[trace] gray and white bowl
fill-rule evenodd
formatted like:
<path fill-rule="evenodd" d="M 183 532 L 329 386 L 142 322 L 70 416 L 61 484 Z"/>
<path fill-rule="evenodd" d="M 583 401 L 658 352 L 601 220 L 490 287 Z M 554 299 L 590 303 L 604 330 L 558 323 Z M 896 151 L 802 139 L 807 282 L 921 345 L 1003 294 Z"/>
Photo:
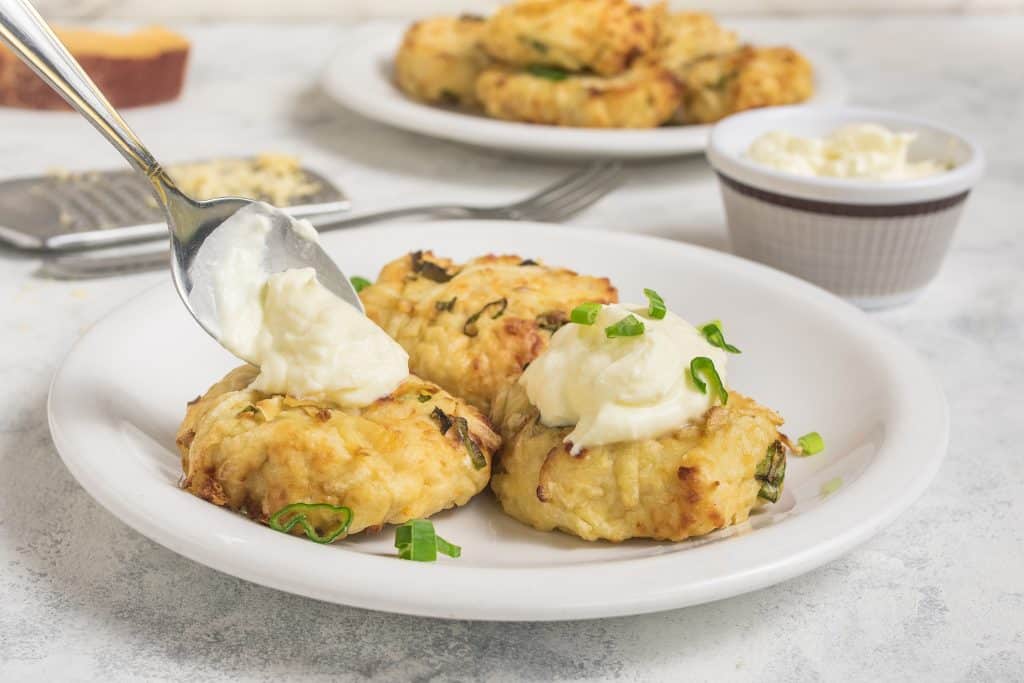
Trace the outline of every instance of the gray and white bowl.
<path fill-rule="evenodd" d="M 937 275 L 968 196 L 984 170 L 984 157 L 980 149 L 963 136 L 944 127 L 922 120 L 878 110 L 849 108 L 783 107 L 750 111 L 723 119 L 711 131 L 707 156 L 719 179 L 732 245 L 737 254 L 784 270 L 821 286 L 865 308 L 880 308 L 908 302 Z M 746 158 L 751 143 L 763 133 L 779 130 L 802 136 L 824 137 L 841 126 L 853 123 L 876 123 L 897 132 L 916 132 L 909 154 L 911 162 L 928 159 L 948 163 L 952 170 L 919 179 L 875 181 L 801 176 L 781 171 Z"/>

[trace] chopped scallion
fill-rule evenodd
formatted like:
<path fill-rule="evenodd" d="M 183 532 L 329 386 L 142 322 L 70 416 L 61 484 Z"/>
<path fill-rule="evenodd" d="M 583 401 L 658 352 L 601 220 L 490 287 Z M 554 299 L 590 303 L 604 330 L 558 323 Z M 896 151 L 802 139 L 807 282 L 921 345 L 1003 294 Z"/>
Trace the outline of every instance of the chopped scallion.
<path fill-rule="evenodd" d="M 691 378 L 699 391 L 704 394 L 708 393 L 708 389 L 707 384 L 712 384 L 711 389 L 718 397 L 722 405 L 726 405 L 728 400 L 728 393 L 722 382 L 721 378 L 714 365 L 713 361 L 709 358 L 701 356 L 692 359 L 690 366 L 690 372 Z"/>
<path fill-rule="evenodd" d="M 463 328 L 463 332 L 466 336 L 475 337 L 479 333 L 477 322 L 480 318 L 491 309 L 495 309 L 494 313 L 490 315 L 491 319 L 497 319 L 503 315 L 507 307 L 508 303 L 507 297 L 501 299 L 489 302 L 483 306 L 480 310 L 469 317 L 466 321 Z"/>
<path fill-rule="evenodd" d="M 711 345 L 724 350 L 730 353 L 737 354 L 743 353 L 738 348 L 726 342 L 721 327 L 720 321 L 712 321 L 700 327 L 699 330 L 706 339 Z"/>
<path fill-rule="evenodd" d="M 457 297 L 453 297 L 451 300 L 445 301 L 440 300 L 435 302 L 435 309 L 439 311 L 446 311 L 450 312 L 452 311 L 457 300 Z"/>
<path fill-rule="evenodd" d="M 667 308 L 663 299 L 655 290 L 645 288 L 643 291 L 649 302 L 648 316 L 653 319 L 664 319 L 667 312 Z"/>
<path fill-rule="evenodd" d="M 454 276 L 446 271 L 448 270 L 434 262 L 423 259 L 423 251 L 417 251 L 410 254 L 412 270 L 416 273 L 422 275 L 428 279 L 440 283 L 448 282 Z"/>
<path fill-rule="evenodd" d="M 461 554 L 461 548 L 449 542 L 437 535 L 431 522 L 423 519 L 415 519 L 407 522 L 397 527 L 394 544 L 401 559 L 424 562 L 431 562 L 436 561 L 438 552 L 457 559 Z"/>
<path fill-rule="evenodd" d="M 455 423 L 458 434 L 469 454 L 472 463 L 475 469 L 479 470 L 487 466 L 487 460 L 478 446 L 471 436 L 466 418 L 460 416 L 455 418 Z"/>
<path fill-rule="evenodd" d="M 759 497 L 774 503 L 780 497 L 785 476 L 786 464 L 785 449 L 780 441 L 776 440 L 769 447 L 765 456 L 757 465 L 755 471 L 755 478 L 761 485 L 758 493 Z"/>
<path fill-rule="evenodd" d="M 434 410 L 431 412 L 430 417 L 437 421 L 440 431 L 442 435 L 446 434 L 452 425 L 452 422 L 449 416 L 439 407 L 435 406 Z"/>
<path fill-rule="evenodd" d="M 570 316 L 571 322 L 582 325 L 593 325 L 601 309 L 602 304 L 594 302 L 586 302 L 576 307 L 571 311 Z"/>
<path fill-rule="evenodd" d="M 330 543 L 347 530 L 352 522 L 353 514 L 350 508 L 342 506 L 337 506 L 326 503 L 293 503 L 277 511 L 269 518 L 268 525 L 274 530 L 288 534 L 296 525 L 300 525 L 308 538 L 317 543 L 325 544 Z M 335 528 L 328 531 L 323 535 L 319 534 L 307 515 L 311 513 L 322 513 L 327 512 L 335 516 L 340 520 Z"/>
<path fill-rule="evenodd" d="M 536 316 L 536 321 L 539 328 L 554 333 L 568 322 L 564 312 L 560 311 L 550 311 Z"/>
<path fill-rule="evenodd" d="M 351 284 L 357 293 L 361 292 L 364 289 L 372 284 L 372 282 L 366 278 L 359 276 L 354 276 L 350 278 Z"/>
<path fill-rule="evenodd" d="M 823 438 L 818 432 L 810 432 L 798 438 L 798 444 L 801 449 L 801 455 L 808 456 L 816 454 L 822 451 L 825 446 Z"/>
<path fill-rule="evenodd" d="M 566 79 L 570 76 L 568 72 L 560 68 L 534 64 L 527 67 L 527 71 L 532 75 L 553 81 L 561 81 Z"/>
<path fill-rule="evenodd" d="M 639 336 L 644 334 L 644 324 L 635 315 L 631 314 L 604 329 L 607 338 L 629 337 Z"/>

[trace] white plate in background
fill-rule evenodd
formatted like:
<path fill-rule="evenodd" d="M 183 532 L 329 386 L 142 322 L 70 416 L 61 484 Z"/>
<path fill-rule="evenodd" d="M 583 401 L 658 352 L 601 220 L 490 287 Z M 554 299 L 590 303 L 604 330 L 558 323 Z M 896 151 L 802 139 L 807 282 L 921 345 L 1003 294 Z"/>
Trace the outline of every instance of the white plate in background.
<path fill-rule="evenodd" d="M 408 98 L 393 83 L 392 62 L 408 24 L 374 22 L 361 25 L 343 33 L 339 40 L 340 47 L 328 64 L 322 80 L 325 91 L 339 103 L 366 117 L 404 130 L 481 147 L 493 148 L 524 155 L 557 158 L 655 158 L 700 153 L 705 149 L 711 125 L 668 126 L 641 130 L 573 128 L 502 121 L 479 115 L 424 104 Z M 825 56 L 799 48 L 815 68 L 815 95 L 805 104 L 836 105 L 845 103 L 847 92 L 845 81 L 838 69 Z"/>
<path fill-rule="evenodd" d="M 787 433 L 822 432 L 828 448 L 807 459 L 790 458 L 783 497 L 744 524 L 687 542 L 589 543 L 561 533 L 535 531 L 504 515 L 487 491 L 466 506 L 434 517 L 439 533 L 463 548 L 463 557 L 424 564 L 396 559 L 391 529 L 325 546 L 275 531 L 185 493 L 177 487 L 181 469 L 173 439 L 188 402 L 239 363 L 193 323 L 168 281 L 119 308 L 82 335 L 53 380 L 48 407 L 53 440 L 70 471 L 93 497 L 124 522 L 155 541 L 191 559 L 246 580 L 327 601 L 388 611 L 438 617 L 496 620 L 559 620 L 654 612 L 718 599 L 775 584 L 832 560 L 889 523 L 923 492 L 939 467 L 948 440 L 948 409 L 940 386 L 918 356 L 854 307 L 801 280 L 729 255 L 669 240 L 543 224 L 466 221 L 357 229 L 323 235 L 324 246 L 350 275 L 375 276 L 382 265 L 409 250 L 428 248 L 459 260 L 490 252 L 515 253 L 613 279 L 624 300 L 642 301 L 642 287 L 659 290 L 672 310 L 695 323 L 720 317 L 743 354 L 730 358 L 730 386 L 781 412 Z"/>

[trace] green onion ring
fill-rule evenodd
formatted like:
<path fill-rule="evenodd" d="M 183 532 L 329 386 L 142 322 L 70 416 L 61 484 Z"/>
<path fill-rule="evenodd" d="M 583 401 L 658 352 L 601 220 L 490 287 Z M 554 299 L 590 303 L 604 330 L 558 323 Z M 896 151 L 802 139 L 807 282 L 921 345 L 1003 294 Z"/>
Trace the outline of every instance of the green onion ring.
<path fill-rule="evenodd" d="M 711 345 L 724 350 L 730 353 L 737 354 L 742 353 L 740 349 L 726 342 L 721 327 L 720 321 L 712 321 L 700 327 L 699 330 L 706 339 Z"/>
<path fill-rule="evenodd" d="M 571 311 L 570 316 L 571 322 L 582 325 L 593 325 L 601 309 L 602 304 L 594 302 L 586 302 L 576 307 Z"/>
<path fill-rule="evenodd" d="M 288 534 L 296 525 L 300 525 L 308 538 L 316 543 L 327 544 L 333 541 L 350 527 L 353 517 L 352 509 L 344 506 L 337 506 L 326 503 L 291 503 L 274 513 L 269 519 L 268 524 L 273 530 Z M 336 528 L 323 536 L 319 535 L 304 513 L 316 510 L 326 510 L 334 513 L 343 519 Z M 294 512 L 295 514 L 282 523 L 282 517 Z"/>
<path fill-rule="evenodd" d="M 643 291 L 644 295 L 648 298 L 649 302 L 648 316 L 653 319 L 664 319 L 667 312 L 667 307 L 663 299 L 655 290 L 646 288 Z"/>
<path fill-rule="evenodd" d="M 644 335 L 645 326 L 635 315 L 630 314 L 612 325 L 605 328 L 605 334 L 607 338 L 632 337 Z"/>
<path fill-rule="evenodd" d="M 351 284 L 357 293 L 361 292 L 364 289 L 372 284 L 372 282 L 366 278 L 359 276 L 354 276 L 350 278 Z"/>
<path fill-rule="evenodd" d="M 707 383 L 712 384 L 712 389 L 717 395 L 722 405 L 726 405 L 728 400 L 728 393 L 723 384 L 720 376 L 716 369 L 712 360 L 706 357 L 701 356 L 692 359 L 690 366 L 690 372 L 691 378 L 700 392 L 706 394 L 708 391 Z"/>
<path fill-rule="evenodd" d="M 810 432 L 798 438 L 798 444 L 801 449 L 801 455 L 808 456 L 816 454 L 822 451 L 825 446 L 823 438 L 818 432 Z"/>

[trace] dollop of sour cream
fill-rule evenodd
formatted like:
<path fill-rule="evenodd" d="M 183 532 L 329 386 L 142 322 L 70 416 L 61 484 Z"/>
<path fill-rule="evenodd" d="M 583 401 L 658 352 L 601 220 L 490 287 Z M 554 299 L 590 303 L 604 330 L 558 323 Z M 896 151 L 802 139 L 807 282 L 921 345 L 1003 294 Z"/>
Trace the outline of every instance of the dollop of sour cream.
<path fill-rule="evenodd" d="M 400 345 L 354 307 L 336 296 L 318 281 L 313 268 L 288 269 L 268 276 L 261 265 L 267 236 L 273 226 L 268 206 L 257 210 L 242 209 L 217 228 L 218 237 L 231 244 L 213 275 L 221 344 L 261 368 L 251 387 L 264 393 L 285 394 L 299 398 L 325 399 L 345 407 L 362 407 L 392 392 L 408 375 L 408 355 Z M 315 242 L 318 234 L 308 221 L 292 221 L 292 229 L 305 238 Z"/>
<path fill-rule="evenodd" d="M 749 159 L 776 169 L 803 176 L 808 176 L 871 180 L 904 180 L 924 177 L 948 171 L 949 165 L 933 159 L 912 162 L 908 159 L 909 147 L 916 137 L 916 133 L 897 133 L 877 124 L 859 123 L 840 127 L 825 138 L 802 137 L 782 131 L 773 131 L 760 135 L 746 152 Z"/>
<path fill-rule="evenodd" d="M 645 317 L 646 307 L 624 304 L 602 305 L 594 325 L 566 324 L 553 335 L 548 349 L 530 364 L 519 380 L 532 404 L 539 409 L 542 424 L 554 427 L 576 425 L 565 439 L 574 454 L 587 447 L 624 441 L 656 438 L 679 428 L 704 414 L 717 401 L 713 392 L 701 393 L 689 377 L 689 366 L 693 357 L 710 357 L 724 384 L 726 380 L 727 354 L 709 343 L 696 328 L 669 311 L 661 321 Z M 644 323 L 644 334 L 632 337 L 607 338 L 605 329 L 632 314 Z"/>

